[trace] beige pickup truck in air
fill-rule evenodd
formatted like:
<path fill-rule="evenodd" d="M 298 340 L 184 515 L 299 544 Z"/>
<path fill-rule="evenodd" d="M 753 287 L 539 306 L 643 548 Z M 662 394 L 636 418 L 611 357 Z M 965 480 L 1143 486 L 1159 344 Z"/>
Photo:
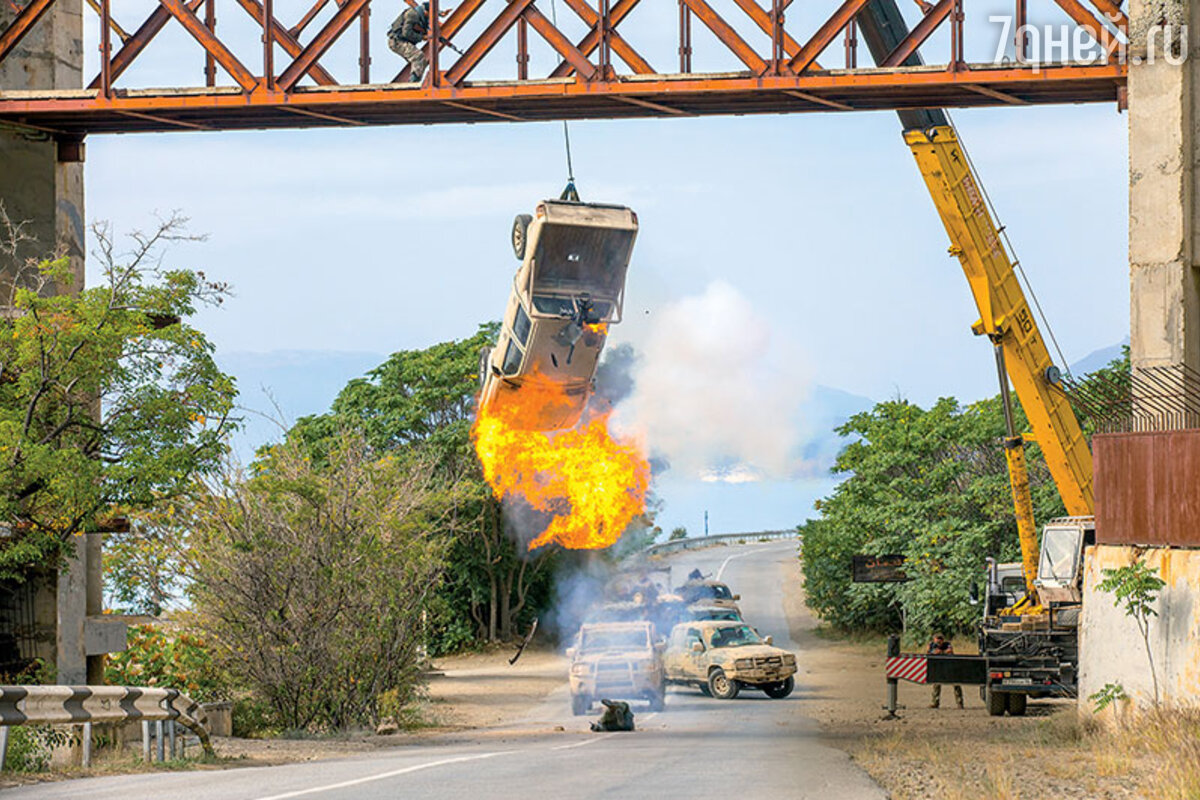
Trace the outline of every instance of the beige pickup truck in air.
<path fill-rule="evenodd" d="M 664 661 L 668 684 L 695 686 L 704 694 L 721 699 L 735 699 L 743 688 L 760 689 L 773 699 L 781 699 L 790 695 L 794 687 L 794 675 L 797 671 L 795 655 L 772 645 L 771 637 L 762 638 L 752 627 L 743 622 L 706 620 L 681 623 L 674 628 L 668 640 Z"/>
<path fill-rule="evenodd" d="M 537 430 L 555 430 L 576 425 L 588 400 L 609 326 L 621 320 L 626 274 L 638 228 L 637 214 L 623 206 L 548 199 L 537 206 L 535 215 L 519 215 L 511 231 L 514 252 L 519 262 L 496 346 L 482 351 L 480 362 L 480 409 L 499 401 L 532 381 L 544 380 L 564 390 L 568 402 L 542 410 L 539 418 L 529 422 Z"/>

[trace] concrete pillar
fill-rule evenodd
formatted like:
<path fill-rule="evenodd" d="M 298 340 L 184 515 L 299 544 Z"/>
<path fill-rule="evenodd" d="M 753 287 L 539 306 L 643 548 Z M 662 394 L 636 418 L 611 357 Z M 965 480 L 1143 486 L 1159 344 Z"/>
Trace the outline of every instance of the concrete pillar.
<path fill-rule="evenodd" d="M 85 242 L 83 141 L 57 138 L 42 131 L 5 125 L 0 131 L 0 200 L 11 223 L 22 224 L 29 241 L 23 242 L 10 262 L 0 264 L 0 304 L 7 304 L 11 286 L 26 262 L 54 255 L 70 256 L 74 275 L 73 285 L 48 287 L 50 292 L 77 291 L 83 287 Z M 82 88 L 82 0 L 57 0 L 0 66 L 0 91 Z M 74 556 L 66 560 L 54 590 L 55 662 L 59 683 L 86 683 L 89 677 L 85 629 L 88 612 L 99 613 L 99 536 L 77 536 Z M 0 3 L 0 28 L 7 27 L 15 15 L 14 3 Z M 100 662 L 93 658 L 91 677 L 96 677 Z"/>
<path fill-rule="evenodd" d="M 1200 89 L 1200 0 L 1131 0 L 1128 96 L 1130 180 L 1131 355 L 1134 368 L 1184 365 L 1200 372 L 1200 247 L 1197 239 L 1200 235 L 1197 169 L 1200 115 L 1196 94 Z"/>

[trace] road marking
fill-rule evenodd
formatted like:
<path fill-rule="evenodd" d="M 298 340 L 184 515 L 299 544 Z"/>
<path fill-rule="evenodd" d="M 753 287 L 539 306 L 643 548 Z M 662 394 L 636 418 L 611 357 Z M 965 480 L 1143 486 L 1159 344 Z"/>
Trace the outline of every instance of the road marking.
<path fill-rule="evenodd" d="M 327 785 L 315 787 L 259 798 L 256 800 L 282 800 L 364 784 L 440 766 L 490 758 L 515 751 L 498 751 L 475 755 L 450 758 L 413 766 L 378 774 Z"/>
<path fill-rule="evenodd" d="M 724 570 L 730 561 L 736 559 L 744 557 L 751 554 L 750 550 L 749 551 L 731 555 L 724 560 L 716 575 L 715 580 L 720 581 L 722 578 Z"/>
<path fill-rule="evenodd" d="M 566 750 L 585 746 L 597 742 L 615 735 L 615 734 L 611 732 L 600 736 L 571 744 L 556 746 L 550 749 L 554 750 Z"/>
<path fill-rule="evenodd" d="M 610 737 L 616 735 L 617 732 L 608 732 L 600 736 L 569 744 L 556 746 L 551 748 L 553 750 L 567 750 L 582 747 Z M 658 712 L 652 712 L 641 717 L 643 722 L 651 719 L 656 716 Z"/>

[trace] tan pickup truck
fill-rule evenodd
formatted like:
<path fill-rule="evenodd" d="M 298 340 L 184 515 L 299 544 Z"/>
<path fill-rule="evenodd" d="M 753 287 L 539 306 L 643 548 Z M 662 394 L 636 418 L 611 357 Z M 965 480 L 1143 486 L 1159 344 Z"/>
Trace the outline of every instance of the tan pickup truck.
<path fill-rule="evenodd" d="M 624 296 L 625 278 L 638 228 L 637 214 L 623 206 L 546 199 L 537 206 L 535 215 L 519 215 L 514 223 L 512 238 L 514 253 L 521 262 L 514 279 L 497 344 L 481 353 L 480 370 L 481 387 L 480 408 L 502 401 L 528 383 L 544 381 L 563 389 L 567 403 L 544 408 L 531 425 L 540 431 L 571 427 L 578 421 L 588 399 L 609 326 L 620 322 Z"/>
<path fill-rule="evenodd" d="M 694 686 L 706 695 L 722 699 L 735 699 L 743 688 L 762 689 L 770 698 L 783 699 L 793 692 L 797 660 L 793 654 L 772 645 L 771 637 L 762 638 L 752 627 L 743 622 L 707 620 L 681 623 L 674 628 L 668 640 L 664 660 L 666 679 L 669 684 Z"/>
<path fill-rule="evenodd" d="M 567 654 L 571 661 L 569 676 L 572 711 L 577 716 L 587 713 L 593 703 L 601 699 L 646 700 L 654 712 L 663 709 L 665 689 L 662 649 L 652 623 L 644 621 L 583 624 L 580 629 L 574 646 L 568 649 Z"/>

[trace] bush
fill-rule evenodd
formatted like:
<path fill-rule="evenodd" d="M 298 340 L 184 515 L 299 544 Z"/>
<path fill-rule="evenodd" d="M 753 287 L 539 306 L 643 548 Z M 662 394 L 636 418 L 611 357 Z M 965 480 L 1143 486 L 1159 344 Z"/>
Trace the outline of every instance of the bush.
<path fill-rule="evenodd" d="M 19 772 L 41 772 L 48 768 L 55 748 L 67 745 L 70 736 L 64 730 L 55 728 L 49 725 L 38 726 L 11 726 L 9 730 L 8 751 L 3 768 Z"/>
<path fill-rule="evenodd" d="M 442 523 L 431 509 L 447 509 L 444 484 L 435 484 L 429 464 L 409 458 L 375 458 L 359 436 L 347 434 L 331 444 L 325 463 L 316 466 L 297 443 L 280 445 L 258 464 L 257 474 L 245 481 L 229 475 L 220 491 L 197 505 L 193 594 L 198 619 L 211 640 L 219 645 L 218 658 L 237 683 L 268 704 L 285 731 L 323 731 L 375 724 L 379 694 L 394 689 L 405 703 L 421 681 L 418 647 L 422 636 L 422 613 L 441 575 L 446 543 L 428 533 Z"/>
<path fill-rule="evenodd" d="M 267 738 L 280 735 L 282 727 L 276 714 L 269 704 L 250 695 L 235 700 L 232 709 L 232 736 L 243 738 Z"/>
<path fill-rule="evenodd" d="M 170 630 L 160 626 L 142 625 L 129 628 L 126 651 L 109 655 L 105 672 L 105 680 L 111 685 L 142 686 L 154 686 L 177 689 L 199 702 L 208 702 L 228 697 L 229 688 L 227 680 L 214 663 L 211 651 L 199 635 L 183 630 Z"/>

